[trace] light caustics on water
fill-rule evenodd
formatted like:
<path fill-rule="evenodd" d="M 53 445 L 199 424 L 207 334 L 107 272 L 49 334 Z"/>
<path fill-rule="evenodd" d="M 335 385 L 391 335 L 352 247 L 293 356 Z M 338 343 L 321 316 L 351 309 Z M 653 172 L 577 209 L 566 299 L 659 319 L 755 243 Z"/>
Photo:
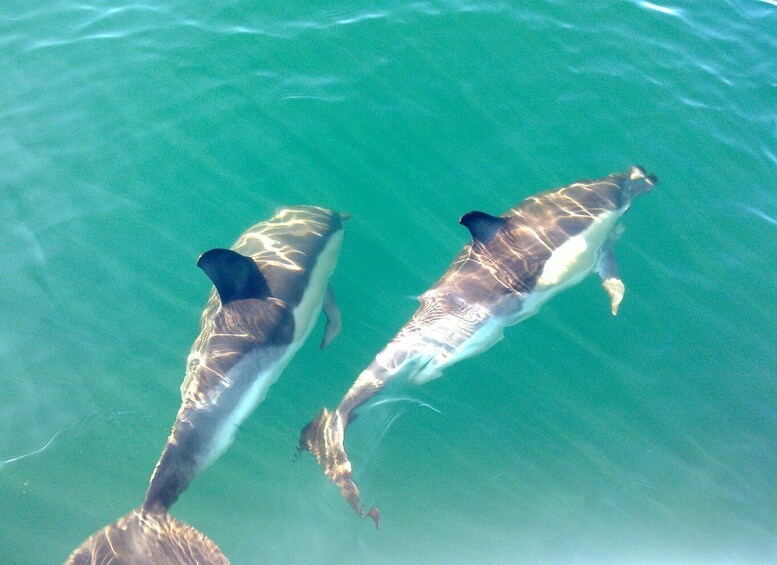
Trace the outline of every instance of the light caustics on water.
<path fill-rule="evenodd" d="M 682 15 L 681 9 L 656 4 L 646 1 L 641 1 L 637 4 L 646 9 L 654 11 L 668 15 L 678 17 Z"/>
<path fill-rule="evenodd" d="M 274 217 L 247 230 L 230 249 L 212 249 L 199 257 L 198 264 L 212 280 L 214 287 L 201 317 L 201 331 L 188 358 L 186 375 L 181 388 L 182 403 L 167 443 L 154 470 L 142 506 L 90 537 L 70 555 L 69 563 L 119 562 L 144 563 L 226 563 L 227 559 L 216 545 L 199 531 L 171 516 L 168 511 L 197 475 L 220 456 L 229 447 L 240 424 L 265 397 L 268 390 L 309 335 L 321 310 L 325 311 L 328 321 L 323 344 L 329 343 L 339 330 L 340 317 L 328 282 L 337 261 L 343 237 L 343 216 L 330 210 L 309 206 L 281 209 Z"/>
<path fill-rule="evenodd" d="M 469 212 L 460 220 L 471 232 L 472 242 L 463 249 L 440 280 L 420 297 L 421 305 L 405 325 L 359 376 L 333 412 L 325 409 L 302 431 L 299 447 L 312 453 L 327 475 L 340 489 L 341 493 L 361 517 L 370 516 L 379 527 L 380 514 L 377 508 L 364 509 L 360 502 L 360 491 L 352 477 L 352 466 L 344 447 L 346 427 L 352 422 L 355 410 L 373 398 L 393 379 L 402 376 L 417 384 L 439 377 L 446 367 L 486 350 L 502 338 L 503 329 L 535 314 L 542 304 L 559 292 L 579 282 L 593 271 L 597 272 L 610 299 L 612 315 L 617 314 L 625 289 L 619 275 L 613 247 L 624 229 L 618 222 L 637 196 L 652 189 L 658 180 L 637 166 L 627 172 L 592 181 L 582 181 L 534 195 L 498 218 L 482 212 Z"/>
<path fill-rule="evenodd" d="M 773 225 L 777 226 L 777 217 L 770 215 L 756 207 L 745 204 L 741 204 L 742 208 L 748 212 L 769 223 Z"/>

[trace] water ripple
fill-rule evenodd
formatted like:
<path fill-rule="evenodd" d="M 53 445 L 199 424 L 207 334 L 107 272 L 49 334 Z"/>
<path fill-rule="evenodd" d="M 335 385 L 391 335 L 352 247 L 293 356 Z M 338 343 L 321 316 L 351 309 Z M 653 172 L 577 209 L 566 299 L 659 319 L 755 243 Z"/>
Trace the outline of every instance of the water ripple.
<path fill-rule="evenodd" d="M 644 0 L 639 2 L 638 1 L 638 5 L 646 9 L 673 16 L 682 18 L 682 11 L 681 9 L 664 6 L 655 4 Z"/>
<path fill-rule="evenodd" d="M 756 207 L 744 204 L 740 204 L 742 208 L 752 214 L 760 218 L 773 225 L 777 226 L 777 218 L 766 213 Z"/>
<path fill-rule="evenodd" d="M 31 26 L 32 32 L 28 35 L 16 34 L 16 42 L 27 40 L 24 51 L 34 51 L 48 48 L 65 46 L 84 41 L 111 39 L 121 39 L 141 33 L 147 33 L 162 27 L 163 22 L 154 16 L 170 13 L 166 8 L 143 4 L 131 4 L 106 8 L 101 8 L 84 4 L 64 4 L 15 15 L 6 19 Z"/>
<path fill-rule="evenodd" d="M 139 4 L 130 4 L 132 5 L 119 6 L 102 10 L 88 6 L 83 6 L 85 9 L 93 12 L 94 16 L 73 27 L 74 31 L 79 32 L 85 29 L 101 22 L 110 20 L 117 16 L 133 13 L 142 12 L 148 12 L 158 14 L 168 13 L 168 10 L 162 7 Z"/>
<path fill-rule="evenodd" d="M 267 28 L 254 25 L 212 22 L 206 22 L 199 19 L 187 17 L 177 19 L 175 24 L 182 27 L 186 27 L 218 35 L 252 35 L 261 36 L 278 39 L 289 39 L 292 37 L 289 33 L 285 33 Z"/>

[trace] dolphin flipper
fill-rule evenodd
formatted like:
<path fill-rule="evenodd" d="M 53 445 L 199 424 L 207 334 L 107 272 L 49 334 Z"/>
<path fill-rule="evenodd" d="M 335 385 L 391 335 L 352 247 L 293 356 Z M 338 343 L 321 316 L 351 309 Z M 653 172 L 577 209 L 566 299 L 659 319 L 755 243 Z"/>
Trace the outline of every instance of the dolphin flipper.
<path fill-rule="evenodd" d="M 618 267 L 614 251 L 614 244 L 623 232 L 623 227 L 620 225 L 602 249 L 597 269 L 604 288 L 610 298 L 612 315 L 616 316 L 625 292 L 625 286 L 618 274 Z"/>
<path fill-rule="evenodd" d="M 335 297 L 330 284 L 328 284 L 325 293 L 323 306 L 323 310 L 327 320 L 324 335 L 320 347 L 322 349 L 327 347 L 339 333 L 342 327 L 341 314 L 337 305 Z"/>

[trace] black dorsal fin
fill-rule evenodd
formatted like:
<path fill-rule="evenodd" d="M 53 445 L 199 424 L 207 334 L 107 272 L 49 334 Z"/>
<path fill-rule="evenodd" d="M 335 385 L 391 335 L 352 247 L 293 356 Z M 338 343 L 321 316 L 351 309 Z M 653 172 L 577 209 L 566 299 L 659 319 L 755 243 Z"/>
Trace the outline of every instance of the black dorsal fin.
<path fill-rule="evenodd" d="M 212 281 L 223 304 L 242 299 L 264 299 L 270 296 L 270 290 L 267 282 L 253 259 L 229 249 L 220 249 L 216 248 L 208 251 L 201 255 L 196 265 L 203 270 Z"/>
<path fill-rule="evenodd" d="M 460 218 L 459 223 L 468 228 L 474 240 L 478 241 L 484 244 L 489 243 L 506 221 L 504 218 L 493 216 L 481 211 L 471 211 Z"/>

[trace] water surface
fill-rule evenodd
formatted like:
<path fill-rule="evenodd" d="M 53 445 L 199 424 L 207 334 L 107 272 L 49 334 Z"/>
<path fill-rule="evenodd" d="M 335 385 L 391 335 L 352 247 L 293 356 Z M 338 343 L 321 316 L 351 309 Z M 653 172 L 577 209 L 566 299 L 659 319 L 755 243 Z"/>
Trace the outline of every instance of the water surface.
<path fill-rule="evenodd" d="M 31 4 L 12 0 L 0 7 L 0 483 L 0 563 L 60 563 L 87 535 L 138 506 L 180 402 L 179 386 L 210 283 L 194 264 L 201 251 L 230 244 L 243 229 L 287 204 L 317 204 L 352 213 L 334 283 L 344 320 L 344 331 L 328 350 L 318 351 L 315 335 L 241 429 L 232 448 L 192 484 L 172 513 L 209 535 L 235 563 L 748 563 L 777 561 L 777 65 L 777 6 L 770 0 L 707 2 L 594 1 L 585 3 L 472 1 L 291 3 L 117 2 Z M 561 295 L 485 354 L 452 367 L 438 382 L 390 391 L 389 401 L 367 409 L 350 430 L 349 449 L 366 504 L 382 508 L 382 530 L 356 518 L 307 454 L 293 462 L 298 432 L 323 403 L 333 407 L 362 368 L 416 308 L 414 297 L 435 281 L 468 237 L 456 219 L 473 208 L 498 214 L 538 190 L 625 169 L 634 162 L 659 176 L 661 184 L 630 210 L 617 253 L 627 293 L 618 318 L 610 317 L 607 298 L 594 277 Z"/>

